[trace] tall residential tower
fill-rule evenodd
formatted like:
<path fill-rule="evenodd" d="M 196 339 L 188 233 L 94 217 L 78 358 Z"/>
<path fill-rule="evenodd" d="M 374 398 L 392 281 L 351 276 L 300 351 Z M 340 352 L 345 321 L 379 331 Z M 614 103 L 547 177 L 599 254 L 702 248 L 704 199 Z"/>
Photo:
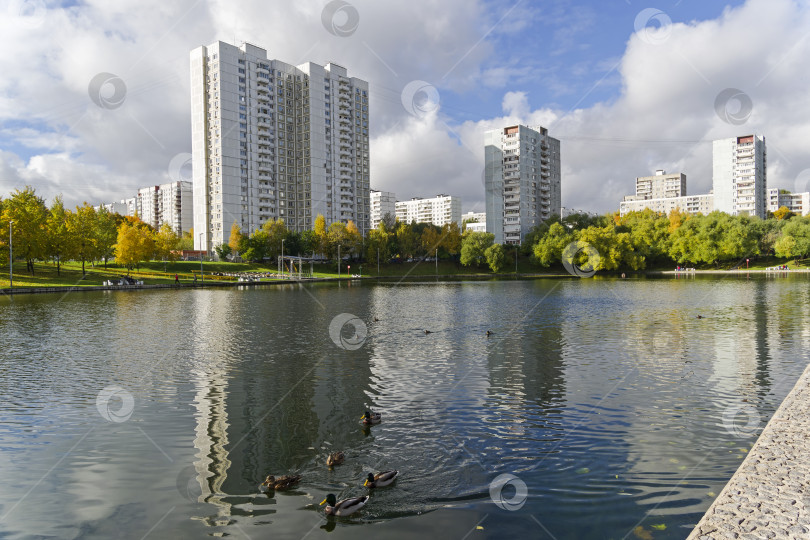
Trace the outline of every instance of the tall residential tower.
<path fill-rule="evenodd" d="M 362 235 L 369 229 L 369 111 L 367 82 L 348 75 L 345 68 L 332 63 L 322 66 L 310 62 L 296 66 L 268 58 L 265 50 L 247 43 L 237 47 L 223 42 L 193 49 L 190 55 L 191 75 L 192 151 L 195 248 L 209 251 L 228 240 L 232 224 L 236 223 L 244 233 L 252 233 L 270 219 L 282 218 L 289 228 L 296 231 L 311 229 L 318 214 L 324 215 L 326 223 L 354 221 Z"/>
<path fill-rule="evenodd" d="M 530 229 L 553 215 L 561 213 L 561 176 L 560 141 L 549 136 L 546 128 L 518 125 L 485 132 L 486 231 L 494 233 L 496 244 L 520 244 Z"/>
<path fill-rule="evenodd" d="M 768 205 L 767 190 L 767 164 L 765 138 L 760 135 L 749 135 L 713 141 L 713 181 L 714 209 L 733 215 L 746 214 L 762 218 L 766 217 Z"/>

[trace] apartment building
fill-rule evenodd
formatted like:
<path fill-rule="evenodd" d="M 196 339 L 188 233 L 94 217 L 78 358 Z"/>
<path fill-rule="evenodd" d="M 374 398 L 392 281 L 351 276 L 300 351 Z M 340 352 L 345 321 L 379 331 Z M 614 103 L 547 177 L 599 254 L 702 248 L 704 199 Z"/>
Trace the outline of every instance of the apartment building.
<path fill-rule="evenodd" d="M 676 209 L 693 215 L 700 214 L 705 215 L 711 213 L 714 209 L 714 196 L 712 192 L 707 194 L 691 195 L 676 197 L 667 197 L 651 199 L 643 199 L 636 196 L 626 196 L 620 204 L 620 214 L 622 217 L 631 212 L 638 212 L 648 209 L 658 213 L 668 214 Z"/>
<path fill-rule="evenodd" d="M 208 251 L 227 241 L 232 224 L 236 223 L 246 232 L 257 230 L 268 220 L 282 218 L 291 230 L 301 231 L 313 228 L 317 215 L 323 215 L 327 223 L 354 221 L 362 235 L 370 228 L 369 178 L 369 119 L 368 82 L 349 75 L 346 68 L 333 63 L 322 65 L 309 62 L 296 66 L 267 57 L 267 50 L 247 43 L 237 46 L 219 41 L 190 52 L 191 79 L 192 152 L 195 248 Z"/>
<path fill-rule="evenodd" d="M 370 190 L 370 227 L 375 230 L 383 218 L 388 214 L 395 218 L 396 216 L 396 196 L 394 193 L 375 190 Z"/>
<path fill-rule="evenodd" d="M 193 227 L 193 210 L 192 183 L 187 181 L 176 181 L 168 183 L 139 189 L 135 199 L 135 211 L 131 215 L 137 214 L 142 221 L 158 229 L 166 222 L 179 236 Z"/>
<path fill-rule="evenodd" d="M 494 234 L 496 244 L 520 244 L 530 229 L 555 214 L 559 215 L 561 211 L 561 178 L 560 141 L 550 137 L 546 128 L 517 125 L 485 132 L 485 164 L 486 230 Z"/>
<path fill-rule="evenodd" d="M 792 212 L 798 215 L 805 216 L 810 214 L 810 192 L 792 193 L 775 188 L 767 189 L 768 197 L 768 212 L 774 212 L 781 207 L 786 207 Z"/>
<path fill-rule="evenodd" d="M 453 223 L 461 224 L 461 199 L 445 194 L 440 194 L 435 197 L 427 199 L 419 198 L 414 198 L 408 201 L 402 201 L 396 202 L 396 218 L 401 222 L 409 223 L 413 222 L 422 223 L 431 223 L 437 226 Z"/>
<path fill-rule="evenodd" d="M 714 209 L 733 215 L 746 214 L 762 218 L 766 217 L 768 204 L 767 195 L 767 159 L 765 137 L 760 135 L 747 135 L 713 141 L 713 179 Z"/>

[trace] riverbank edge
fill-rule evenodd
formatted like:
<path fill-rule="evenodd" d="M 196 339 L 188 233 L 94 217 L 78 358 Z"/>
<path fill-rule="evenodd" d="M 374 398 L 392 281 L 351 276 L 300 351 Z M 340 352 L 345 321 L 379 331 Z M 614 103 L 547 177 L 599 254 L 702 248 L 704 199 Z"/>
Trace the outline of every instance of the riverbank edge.
<path fill-rule="evenodd" d="M 187 289 L 265 286 L 298 283 L 333 282 L 386 280 L 387 281 L 423 279 L 450 281 L 457 281 L 466 279 L 483 280 L 569 278 L 576 277 L 567 273 L 510 273 L 506 274 L 457 274 L 423 275 L 368 276 L 356 277 L 330 277 L 295 279 L 270 279 L 258 281 L 217 281 L 190 283 L 173 283 L 115 286 L 55 286 L 0 288 L 0 295 L 8 295 L 58 293 L 103 291 L 127 291 L 165 289 Z M 673 275 L 688 277 L 698 275 L 778 274 L 783 275 L 798 273 L 803 274 L 810 273 L 810 269 L 795 269 L 788 271 L 773 271 L 761 269 L 739 270 L 698 270 L 694 271 L 656 270 L 637 272 L 604 274 L 615 278 L 620 275 L 639 276 L 650 276 Z"/>
<path fill-rule="evenodd" d="M 686 540 L 716 540 L 722 538 L 807 538 L 810 534 L 810 460 L 807 455 L 810 444 L 810 365 L 808 365 L 796 383 L 760 434 L 745 459 Z"/>

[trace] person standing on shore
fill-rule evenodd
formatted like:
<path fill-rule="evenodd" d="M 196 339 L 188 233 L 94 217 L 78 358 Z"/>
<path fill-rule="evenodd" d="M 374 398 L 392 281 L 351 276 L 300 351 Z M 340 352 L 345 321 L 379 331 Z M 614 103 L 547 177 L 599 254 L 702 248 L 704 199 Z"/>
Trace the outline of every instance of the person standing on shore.
<path fill-rule="evenodd" d="M 178 284 L 179 284 L 179 276 L 176 272 L 175 277 L 175 283 Z"/>

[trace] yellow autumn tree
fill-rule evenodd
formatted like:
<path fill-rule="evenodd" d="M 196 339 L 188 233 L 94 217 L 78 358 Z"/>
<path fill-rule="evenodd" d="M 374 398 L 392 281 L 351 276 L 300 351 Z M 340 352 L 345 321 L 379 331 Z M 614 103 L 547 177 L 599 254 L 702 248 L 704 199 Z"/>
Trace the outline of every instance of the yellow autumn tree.
<path fill-rule="evenodd" d="M 119 228 L 117 242 L 115 246 L 115 252 L 116 262 L 130 270 L 134 267 L 138 267 L 141 261 L 149 260 L 155 249 L 155 244 L 153 236 L 149 229 L 130 225 L 128 221 L 124 221 Z"/>

